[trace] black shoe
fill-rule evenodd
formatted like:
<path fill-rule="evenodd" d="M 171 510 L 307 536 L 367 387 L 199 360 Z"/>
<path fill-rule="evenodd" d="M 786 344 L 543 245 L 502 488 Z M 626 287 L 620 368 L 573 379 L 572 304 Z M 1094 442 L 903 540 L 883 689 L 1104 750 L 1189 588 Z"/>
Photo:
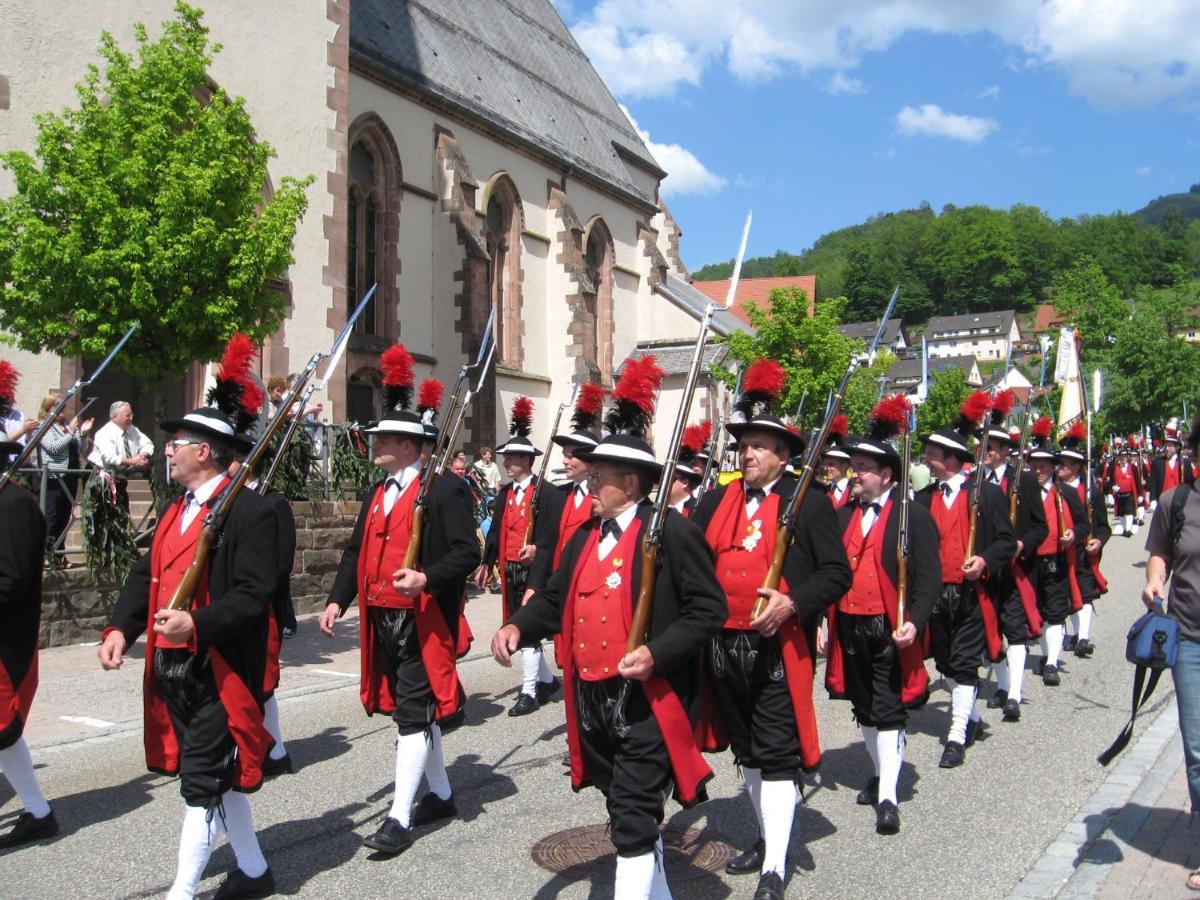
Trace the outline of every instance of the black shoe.
<path fill-rule="evenodd" d="M 443 800 L 434 793 L 430 791 L 419 801 L 412 811 L 410 823 L 412 828 L 455 816 L 458 811 L 452 794 L 450 798 Z"/>
<path fill-rule="evenodd" d="M 388 817 L 374 834 L 364 839 L 364 845 L 371 849 L 387 855 L 396 855 L 411 847 L 413 840 L 410 830 L 401 825 L 396 819 Z"/>
<path fill-rule="evenodd" d="M 262 771 L 264 778 L 269 778 L 284 774 L 295 774 L 295 769 L 289 753 L 278 759 L 266 758 L 262 766 Z"/>
<path fill-rule="evenodd" d="M 255 878 L 248 877 L 240 868 L 232 870 L 228 873 L 214 896 L 214 900 L 241 900 L 241 898 L 265 898 L 274 894 L 276 886 L 272 872 L 269 868 L 261 875 Z"/>
<path fill-rule="evenodd" d="M 782 877 L 777 872 L 768 872 L 761 876 L 753 896 L 753 900 L 784 900 L 784 885 Z"/>
<path fill-rule="evenodd" d="M 900 819 L 897 805 L 889 800 L 884 800 L 877 806 L 876 833 L 883 835 L 894 835 L 900 831 Z"/>
<path fill-rule="evenodd" d="M 736 875 L 754 873 L 760 871 L 765 853 L 765 843 L 763 839 L 759 839 L 752 847 L 728 862 L 725 868 L 726 873 Z"/>
<path fill-rule="evenodd" d="M 509 716 L 520 716 L 527 715 L 536 711 L 539 707 L 538 700 L 534 697 L 525 693 L 521 693 L 513 706 L 508 713 Z"/>
<path fill-rule="evenodd" d="M 1094 648 L 1088 639 L 1082 639 L 1077 642 L 1074 648 L 1075 655 L 1080 658 L 1090 658 L 1094 652 Z"/>
<path fill-rule="evenodd" d="M 966 727 L 965 734 L 964 748 L 971 747 L 983 732 L 985 728 L 985 724 L 982 719 L 972 720 L 969 719 Z"/>
<path fill-rule="evenodd" d="M 1045 686 L 1059 686 L 1061 682 L 1058 667 L 1054 665 L 1046 665 L 1043 670 L 1042 677 Z"/>
<path fill-rule="evenodd" d="M 1074 650 L 1077 645 L 1078 640 L 1077 635 L 1065 635 L 1063 642 L 1063 651 L 1068 652 Z"/>
<path fill-rule="evenodd" d="M 453 730 L 464 724 L 465 720 L 465 706 L 460 706 L 455 712 L 439 720 L 438 725 L 443 734 Z"/>
<path fill-rule="evenodd" d="M 943 753 L 939 762 L 939 767 L 944 768 L 954 768 L 962 765 L 965 760 L 965 756 L 964 745 L 953 741 L 948 741 L 945 746 Z"/>
<path fill-rule="evenodd" d="M 989 699 L 986 704 L 986 708 L 991 709 L 997 709 L 1003 707 L 1008 698 L 1008 691 L 997 689 Z"/>
<path fill-rule="evenodd" d="M 1032 665 L 1032 673 L 1036 676 L 1042 676 L 1044 672 L 1046 661 L 1045 657 L 1040 657 L 1037 662 Z"/>
<path fill-rule="evenodd" d="M 1016 722 L 1020 720 L 1021 714 L 1019 701 L 1014 699 L 1010 699 L 1005 702 L 1003 709 L 1003 720 L 1007 722 Z"/>
<path fill-rule="evenodd" d="M 289 639 L 293 638 L 296 634 L 296 628 L 294 627 L 288 626 L 281 629 L 281 635 L 283 639 Z"/>
<path fill-rule="evenodd" d="M 38 819 L 28 812 L 23 812 L 17 819 L 14 825 L 7 833 L 0 837 L 0 847 L 14 847 L 38 840 L 55 836 L 59 833 L 59 826 L 52 811 L 44 817 Z"/>
<path fill-rule="evenodd" d="M 561 690 L 562 680 L 554 676 L 550 682 L 539 682 L 536 687 L 538 704 L 545 704 L 556 694 Z"/>
<path fill-rule="evenodd" d="M 865 788 L 856 795 L 856 803 L 859 805 L 874 805 L 878 803 L 879 781 L 879 776 L 874 776 L 868 782 Z"/>

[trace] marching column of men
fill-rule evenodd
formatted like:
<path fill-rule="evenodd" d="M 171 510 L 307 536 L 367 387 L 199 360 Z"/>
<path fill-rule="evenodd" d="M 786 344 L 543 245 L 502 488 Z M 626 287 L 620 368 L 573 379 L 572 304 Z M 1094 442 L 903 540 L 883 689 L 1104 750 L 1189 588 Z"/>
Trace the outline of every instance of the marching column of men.
<path fill-rule="evenodd" d="M 522 661 L 522 685 L 511 715 L 533 712 L 560 684 L 542 659 L 541 642 L 554 637 L 562 678 L 572 787 L 595 786 L 604 793 L 617 857 L 616 896 L 668 898 L 661 833 L 668 793 L 685 807 L 704 801 L 711 771 L 702 754 L 729 748 L 743 777 L 758 837 L 726 870 L 757 875 L 756 900 L 783 897 L 800 777 L 820 763 L 821 751 L 812 696 L 817 648 L 827 654 L 826 687 L 833 698 L 849 700 L 871 764 L 857 803 L 874 806 L 878 834 L 896 834 L 908 713 L 929 699 L 925 641 L 952 698 L 941 768 L 959 767 L 979 727 L 978 668 L 984 660 L 999 663 L 997 693 L 1007 721 L 1019 720 L 1026 642 L 1041 634 L 1043 683 L 1056 685 L 1066 620 L 1073 616 L 1076 656 L 1089 657 L 1092 603 L 1107 589 L 1097 564 L 1109 534 L 1102 487 L 1087 488 L 1082 430 L 1072 429 L 1055 449 L 1047 419 L 1034 426 L 1027 467 L 1005 460 L 1018 441 L 1003 430 L 1004 400 L 977 393 L 969 398 L 956 425 L 921 437 L 934 482 L 909 498 L 897 441 L 909 418 L 907 400 L 890 397 L 874 410 L 863 438 L 836 428 L 834 442 L 808 458 L 824 460 L 826 484 L 797 499 L 810 483 L 786 469 L 806 449 L 803 437 L 772 413 L 785 379 L 779 364 L 759 360 L 747 370 L 728 431 L 736 443 L 739 477 L 691 502 L 711 429 L 688 433 L 678 469 L 665 478 L 647 437 L 661 373 L 650 356 L 627 364 L 600 437 L 603 394 L 585 385 L 568 433 L 551 436 L 563 452 L 566 486 L 543 485 L 531 466 L 541 452 L 529 440 L 532 404 L 518 400 L 509 442 L 500 448 L 509 474 L 482 563 L 466 484 L 429 472 L 430 419 L 412 412 L 412 358 L 400 345 L 383 354 L 386 412 L 364 432 L 373 436 L 373 461 L 387 476 L 367 491 L 319 623 L 327 635 L 355 601 L 359 605 L 361 699 L 367 714 L 387 713 L 396 724 L 395 786 L 388 813 L 364 845 L 387 858 L 411 847 L 414 827 L 457 815 L 439 724 L 460 715 L 466 696 L 456 668 L 466 580 L 502 565 L 505 621 L 491 642 L 499 662 Z M 248 796 L 270 775 L 291 771 L 276 704 L 282 627 L 293 622 L 287 581 L 295 545 L 295 522 L 280 495 L 243 489 L 231 506 L 194 594 L 172 603 L 245 452 L 258 397 L 247 375 L 246 339 L 234 339 L 207 406 L 163 423 L 172 477 L 186 492 L 162 512 L 149 552 L 132 570 L 101 639 L 100 664 L 117 669 L 135 640 L 145 633 L 145 749 L 148 768 L 178 776 L 185 807 L 171 898 L 192 897 L 222 832 L 238 860 L 216 895 L 222 898 L 268 896 L 275 878 L 259 845 Z M 39 789 L 22 735 L 35 688 L 43 522 L 31 495 L 14 485 L 0 493 L 0 763 L 26 809 L 0 847 L 48 837 L 59 827 Z M 669 487 L 656 561 L 643 558 L 642 540 L 656 512 L 649 499 L 660 480 Z M 1148 479 L 1155 495 L 1193 472 L 1170 452 Z M 648 632 L 630 635 L 642 584 L 653 586 Z M 901 520 L 907 521 L 904 579 L 900 577 Z"/>

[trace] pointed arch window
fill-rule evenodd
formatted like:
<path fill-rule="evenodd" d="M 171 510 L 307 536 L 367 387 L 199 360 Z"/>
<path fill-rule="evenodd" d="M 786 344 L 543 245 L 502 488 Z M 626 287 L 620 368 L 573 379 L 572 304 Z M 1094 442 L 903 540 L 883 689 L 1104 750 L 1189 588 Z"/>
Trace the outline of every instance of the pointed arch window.
<path fill-rule="evenodd" d="M 523 228 L 523 217 L 519 195 L 511 179 L 502 175 L 492 186 L 488 200 L 485 218 L 485 236 L 490 259 L 488 274 L 489 297 L 496 312 L 497 347 L 500 353 L 500 362 L 520 369 L 523 363 L 522 325 L 521 306 L 522 302 L 521 235 Z"/>

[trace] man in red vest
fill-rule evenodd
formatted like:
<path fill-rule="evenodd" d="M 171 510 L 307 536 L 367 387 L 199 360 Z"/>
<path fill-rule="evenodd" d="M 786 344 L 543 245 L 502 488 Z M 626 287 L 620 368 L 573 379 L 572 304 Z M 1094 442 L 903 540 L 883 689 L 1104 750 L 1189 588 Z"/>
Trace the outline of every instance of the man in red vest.
<path fill-rule="evenodd" d="M 1070 647 L 1078 658 L 1089 658 L 1094 651 L 1090 640 L 1090 628 L 1094 613 L 1093 602 L 1107 591 L 1107 583 L 1100 571 L 1099 565 L 1103 548 L 1111 536 L 1103 492 L 1094 484 L 1089 498 L 1086 484 L 1081 476 L 1086 460 L 1085 445 L 1086 433 L 1084 423 L 1077 423 L 1062 439 L 1057 472 L 1057 483 L 1063 490 L 1065 499 L 1070 499 L 1074 522 L 1087 523 L 1087 527 L 1076 527 L 1076 574 L 1083 606 L 1069 616 L 1074 639 Z M 1091 506 L 1091 519 L 1087 519 L 1089 502 Z"/>
<path fill-rule="evenodd" d="M 827 494 L 835 509 L 839 509 L 847 505 L 851 500 L 854 486 L 849 474 L 851 468 L 850 455 L 852 442 L 847 436 L 848 418 L 842 414 L 835 418 L 830 433 L 830 437 L 821 459 L 822 482 L 827 490 Z"/>
<path fill-rule="evenodd" d="M 270 896 L 275 881 L 259 847 L 247 794 L 261 787 L 263 762 L 273 741 L 264 724 L 262 708 L 269 626 L 269 608 L 276 591 L 278 541 L 276 517 L 268 502 L 254 491 L 242 490 L 232 507 L 200 585 L 186 610 L 171 610 L 168 605 L 191 561 L 208 510 L 229 484 L 228 466 L 253 445 L 241 434 L 251 422 L 231 421 L 233 412 L 205 406 L 161 425 L 173 437 L 164 444 L 172 478 L 187 491 L 165 509 L 156 526 L 151 548 L 132 568 L 103 635 L 98 657 L 104 669 L 118 669 L 129 646 L 145 631 L 145 746 L 149 769 L 178 776 L 187 808 L 180 839 L 177 874 L 168 898 L 192 898 L 220 834 L 224 830 L 238 862 L 215 895 L 222 898 Z M 209 400 L 235 379 L 222 363 L 222 376 Z"/>
<path fill-rule="evenodd" d="M 461 479 L 423 474 L 421 455 L 424 430 L 420 417 L 408 410 L 412 392 L 411 363 L 393 378 L 388 374 L 394 358 L 384 366 L 387 413 L 364 431 L 375 436 L 373 460 L 389 477 L 366 492 L 350 542 L 344 552 L 319 625 L 324 634 L 332 636 L 334 623 L 356 599 L 359 604 L 361 671 L 360 696 L 367 714 L 389 713 L 397 727 L 395 783 L 391 809 L 378 830 L 363 841 L 367 847 L 389 857 L 405 851 L 413 843 L 411 828 L 455 815 L 456 809 L 444 762 L 440 721 L 455 716 L 465 697 L 456 669 L 457 630 L 460 625 L 460 602 L 467 578 L 478 562 L 479 553 L 469 492 Z M 423 507 L 423 527 L 418 536 L 413 526 L 423 477 L 433 477 Z M 417 567 L 405 568 L 406 554 L 415 535 L 420 541 Z M 428 781 L 429 792 L 413 807 L 422 776 Z"/>
<path fill-rule="evenodd" d="M 576 530 L 548 584 L 521 607 L 493 637 L 492 653 L 501 665 L 510 665 L 514 652 L 526 641 L 561 633 L 570 652 L 564 654 L 565 704 L 573 789 L 594 785 L 604 793 L 617 857 L 615 897 L 668 897 L 659 827 L 669 790 L 686 807 L 706 799 L 704 786 L 712 774 L 701 753 L 695 736 L 701 650 L 724 621 L 726 610 L 702 533 L 689 521 L 668 511 L 664 522 L 648 637 L 626 653 L 635 602 L 642 576 L 642 537 L 654 510 L 645 495 L 653 489 L 661 469 L 643 435 L 652 408 L 657 368 L 648 357 L 627 363 L 606 423 L 610 433 L 596 447 L 578 451 L 589 464 L 588 480 L 595 516 Z M 652 389 L 631 391 L 627 400 L 623 387 L 646 381 Z"/>
<path fill-rule="evenodd" d="M 997 395 L 990 418 L 983 472 L 987 481 L 1000 489 L 1009 500 L 1008 513 L 1015 532 L 1017 549 L 1013 561 L 999 574 L 994 599 L 999 631 L 1007 645 L 1002 658 L 996 661 L 996 689 L 986 703 L 988 709 L 1001 709 L 1004 722 L 1020 721 L 1024 670 L 1027 657 L 1027 641 L 1040 636 L 1042 625 L 1038 611 L 1035 579 L 1036 549 L 1046 537 L 1047 525 L 1035 476 L 1018 457 L 1022 433 L 1006 430 L 1003 419 L 1011 408 L 1012 391 L 1004 391 Z M 1016 520 L 1012 522 L 1012 501 L 1014 492 L 1017 503 Z"/>
<path fill-rule="evenodd" d="M 997 486 L 985 482 L 980 486 L 978 510 L 972 509 L 975 481 L 983 473 L 971 474 L 964 468 L 976 458 L 969 443 L 991 401 L 984 392 L 977 392 L 965 401 L 956 427 L 932 432 L 924 437 L 926 461 L 935 480 L 913 498 L 930 512 L 940 535 L 942 589 L 929 624 L 932 655 L 951 692 L 951 721 L 939 767 L 952 768 L 963 765 L 966 750 L 982 722 L 976 708 L 979 665 L 986 651 L 990 659 L 999 656 L 1001 643 L 992 596 L 999 587 L 997 580 L 1016 552 L 1016 540 L 1009 520 L 1006 498 Z M 976 524 L 975 544 L 972 553 L 967 553 L 972 514 Z"/>
<path fill-rule="evenodd" d="M 692 494 L 702 479 L 702 473 L 697 472 L 685 463 L 679 461 L 676 465 L 676 474 L 671 483 L 669 501 L 669 506 L 677 512 L 686 517 L 690 517 L 694 511 L 695 501 Z"/>
<path fill-rule="evenodd" d="M 1135 464 L 1132 452 L 1126 444 L 1119 448 L 1116 458 L 1110 463 L 1106 473 L 1105 482 L 1114 499 L 1114 514 L 1119 520 L 1117 527 L 1124 536 L 1131 537 L 1137 532 L 1134 517 L 1143 492 L 1140 466 Z"/>
<path fill-rule="evenodd" d="M 22 735 L 38 683 L 38 640 L 46 524 L 36 498 L 20 484 L 10 480 L 0 493 L 0 677 L 0 767 L 21 802 L 23 810 L 11 829 L 0 836 L 0 848 L 12 847 L 57 835 L 59 825 L 38 784 L 28 746 Z M 0 462 L 22 450 L 17 442 L 0 441 Z M 12 397 L 0 388 L 0 407 Z"/>
<path fill-rule="evenodd" d="M 909 503 L 906 616 L 900 621 L 898 605 L 898 545 L 903 497 L 899 493 L 901 458 L 889 441 L 906 422 L 910 407 L 901 394 L 878 405 L 866 436 L 851 443 L 851 460 L 859 493 L 857 501 L 838 510 L 838 521 L 853 576 L 852 586 L 829 611 L 830 633 L 825 683 L 832 697 L 850 700 L 874 773 L 856 801 L 861 805 L 876 805 L 876 832 L 888 836 L 900 830 L 897 785 L 904 758 L 907 709 L 922 705 L 928 698 L 928 676 L 918 638 L 930 616 L 942 588 L 937 529 L 925 508 Z"/>
<path fill-rule="evenodd" d="M 706 659 L 719 717 L 728 733 L 728 743 L 742 772 L 760 832 L 756 844 L 726 866 L 732 874 L 761 873 L 756 896 L 762 900 L 783 896 L 786 861 L 801 771 L 812 770 L 821 758 L 813 701 L 813 661 L 810 650 L 819 617 L 850 587 L 851 575 L 833 507 L 816 489 L 804 497 L 784 563 L 780 591 L 762 587 L 773 557 L 779 520 L 799 482 L 784 470 L 790 458 L 804 451 L 804 439 L 767 411 L 776 403 L 784 378 L 778 363 L 761 359 L 746 369 L 742 394 L 735 403 L 735 421 L 725 426 L 736 440 L 742 478 L 706 492 L 693 517 L 716 556 L 717 576 L 728 602 L 728 616 Z M 766 608 L 754 615 L 760 597 Z"/>
<path fill-rule="evenodd" d="M 532 401 L 520 396 L 513 404 L 509 440 L 498 448 L 509 483 L 502 487 L 496 499 L 496 513 L 486 539 L 482 563 L 474 574 L 474 583 L 482 589 L 494 564 L 501 565 L 502 600 L 505 622 L 522 605 L 527 594 L 528 581 L 537 555 L 553 556 L 564 498 L 549 491 L 542 495 L 543 485 L 532 469 L 535 458 L 543 454 L 529 439 L 532 423 Z M 534 712 L 558 690 L 560 684 L 546 662 L 540 641 L 532 641 L 521 648 L 522 680 L 517 699 L 509 711 L 509 716 L 523 716 Z"/>
<path fill-rule="evenodd" d="M 1162 493 L 1182 483 L 1192 483 L 1194 479 L 1191 466 L 1180 457 L 1181 441 L 1176 429 L 1168 426 L 1163 439 L 1164 451 L 1162 456 L 1154 457 L 1150 467 L 1149 490 L 1151 502 L 1155 507 Z"/>

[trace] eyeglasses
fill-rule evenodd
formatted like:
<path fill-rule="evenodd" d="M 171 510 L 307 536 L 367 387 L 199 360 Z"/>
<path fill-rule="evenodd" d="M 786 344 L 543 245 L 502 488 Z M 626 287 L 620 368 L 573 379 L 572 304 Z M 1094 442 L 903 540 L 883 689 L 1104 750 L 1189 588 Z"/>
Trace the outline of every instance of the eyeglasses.
<path fill-rule="evenodd" d="M 204 443 L 203 441 L 192 439 L 173 439 L 165 442 L 165 444 L 177 451 L 181 446 L 196 445 Z"/>
<path fill-rule="evenodd" d="M 587 483 L 602 483 L 606 480 L 610 481 L 614 478 L 618 478 L 625 477 L 627 473 L 616 472 L 602 473 L 590 471 L 585 479 Z"/>

